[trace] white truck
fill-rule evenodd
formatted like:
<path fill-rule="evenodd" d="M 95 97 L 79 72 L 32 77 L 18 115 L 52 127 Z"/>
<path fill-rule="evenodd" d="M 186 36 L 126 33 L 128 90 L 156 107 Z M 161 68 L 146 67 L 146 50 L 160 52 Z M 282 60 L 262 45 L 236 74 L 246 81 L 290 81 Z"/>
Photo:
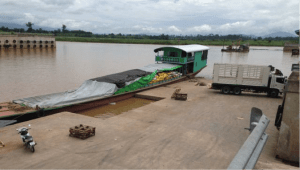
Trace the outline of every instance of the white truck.
<path fill-rule="evenodd" d="M 213 73 L 213 82 L 211 88 L 214 89 L 221 89 L 222 93 L 228 94 L 232 92 L 237 95 L 244 91 L 248 91 L 260 93 L 267 93 L 271 97 L 277 97 L 279 93 L 282 94 L 286 81 L 287 77 L 282 75 L 281 71 L 277 69 L 274 74 L 274 67 L 270 65 L 269 66 L 253 65 L 231 64 L 221 64 L 215 63 Z"/>

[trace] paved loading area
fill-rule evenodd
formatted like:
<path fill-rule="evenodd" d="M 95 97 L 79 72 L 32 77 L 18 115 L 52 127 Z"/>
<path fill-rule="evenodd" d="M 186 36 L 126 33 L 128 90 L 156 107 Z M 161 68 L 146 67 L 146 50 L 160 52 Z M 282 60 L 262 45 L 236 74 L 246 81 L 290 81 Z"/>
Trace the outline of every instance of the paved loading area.
<path fill-rule="evenodd" d="M 275 158 L 275 149 L 278 136 L 278 132 L 274 125 L 275 117 L 278 105 L 282 102 L 282 98 L 269 98 L 264 94 L 243 94 L 238 96 L 221 94 L 219 91 L 211 90 L 204 86 L 195 86 L 195 82 L 183 82 L 139 93 L 140 95 L 161 97 L 165 99 L 147 105 L 104 120 L 77 114 L 65 112 L 6 127 L 0 129 L 0 140 L 5 143 L 6 147 L 0 149 L 0 168 L 29 169 L 39 169 L 56 168 L 65 169 L 69 168 L 76 169 L 114 169 L 118 168 L 137 169 L 226 169 L 237 152 L 249 135 L 249 131 L 243 129 L 249 126 L 250 111 L 252 107 L 259 107 L 271 121 L 266 131 L 269 135 L 269 139 L 255 168 L 275 169 L 297 168 L 286 164 Z M 31 153 L 29 149 L 25 149 L 20 138 L 15 129 L 31 123 L 30 133 L 38 144 L 35 153 Z M 79 124 L 89 125 L 96 127 L 96 135 L 85 140 L 69 137 L 69 128 Z M 188 93 L 188 101 L 181 101 L 169 99 L 176 88 L 181 88 L 181 93 Z M 204 79 L 197 79 L 202 82 L 209 82 Z"/>

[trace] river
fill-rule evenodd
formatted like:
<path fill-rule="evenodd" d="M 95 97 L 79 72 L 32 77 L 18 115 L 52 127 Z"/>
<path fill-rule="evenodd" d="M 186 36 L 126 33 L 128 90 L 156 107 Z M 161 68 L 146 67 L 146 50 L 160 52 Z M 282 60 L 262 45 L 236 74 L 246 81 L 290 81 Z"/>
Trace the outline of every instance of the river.
<path fill-rule="evenodd" d="M 106 75 L 142 67 L 146 65 L 155 63 L 155 54 L 153 50 L 164 45 L 126 44 L 90 43 L 66 42 L 57 42 L 57 49 L 18 49 L 0 50 L 0 102 L 4 102 L 22 98 L 48 94 L 57 92 L 61 92 L 79 87 L 85 80 Z M 250 53 L 231 53 L 221 52 L 222 46 L 209 46 L 208 59 L 208 66 L 196 76 L 211 78 L 213 70 L 213 63 L 220 63 L 254 64 L 263 65 L 272 65 L 281 70 L 285 76 L 289 76 L 291 68 L 291 64 L 299 62 L 299 56 L 293 56 L 289 53 L 282 51 L 283 47 L 250 47 Z"/>

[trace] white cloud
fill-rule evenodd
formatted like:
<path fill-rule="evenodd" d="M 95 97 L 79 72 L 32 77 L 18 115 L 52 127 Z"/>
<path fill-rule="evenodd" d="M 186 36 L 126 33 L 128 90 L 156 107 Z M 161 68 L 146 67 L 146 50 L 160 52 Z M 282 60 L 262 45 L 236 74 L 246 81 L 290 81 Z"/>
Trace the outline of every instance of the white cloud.
<path fill-rule="evenodd" d="M 67 29 L 80 29 L 97 33 L 111 33 L 112 30 L 115 33 L 162 33 L 166 34 L 187 33 L 195 33 L 199 34 L 214 33 L 230 34 L 237 33 L 256 34 L 269 33 L 273 31 L 284 31 L 292 33 L 299 27 L 299 0 L 291 0 L 287 2 L 283 0 L 253 0 L 249 1 L 231 0 L 226 1 L 222 0 L 149 0 L 116 0 L 112 1 L 106 0 L 66 0 L 62 1 L 58 0 L 28 0 L 24 1 L 16 0 L 0 0 L 0 10 L 4 17 L 0 17 L 0 22 L 5 23 L 9 22 L 23 25 L 28 22 L 33 22 L 34 26 L 49 27 L 56 29 L 61 28 L 62 23 L 67 25 Z"/>
<path fill-rule="evenodd" d="M 198 0 L 178 0 L 182 3 L 187 3 L 191 5 L 195 5 L 199 6 L 197 5 L 201 6 L 205 6 L 209 4 L 215 3 L 217 1 L 215 0 L 200 0 L 202 1 Z"/>
<path fill-rule="evenodd" d="M 227 23 L 220 26 L 219 26 L 218 30 L 222 32 L 226 32 L 231 31 L 235 32 L 239 30 L 246 30 L 244 29 L 250 30 L 252 28 L 253 24 L 253 22 L 251 21 L 240 21 L 232 23 Z"/>
<path fill-rule="evenodd" d="M 44 26 L 56 28 L 61 28 L 63 24 L 67 26 L 67 29 L 81 29 L 86 31 L 90 31 L 87 29 L 90 25 L 91 26 L 89 22 L 83 21 L 79 21 L 68 19 L 47 19 L 42 21 L 38 24 L 41 26 Z"/>
<path fill-rule="evenodd" d="M 205 24 L 200 26 L 195 26 L 191 28 L 188 28 L 189 33 L 190 32 L 203 33 L 205 33 L 210 32 L 212 29 L 210 25 Z"/>
<path fill-rule="evenodd" d="M 173 25 L 173 26 L 168 27 L 168 29 L 170 32 L 174 32 L 177 33 L 182 32 L 180 29 Z"/>
<path fill-rule="evenodd" d="M 31 23 L 35 22 L 35 17 L 30 13 L 24 13 L 25 17 L 25 19 L 29 22 L 33 22 Z"/>
<path fill-rule="evenodd" d="M 133 30 L 138 32 L 135 33 L 160 33 L 164 30 L 161 28 L 157 28 L 146 26 L 135 25 L 134 27 L 133 25 Z"/>

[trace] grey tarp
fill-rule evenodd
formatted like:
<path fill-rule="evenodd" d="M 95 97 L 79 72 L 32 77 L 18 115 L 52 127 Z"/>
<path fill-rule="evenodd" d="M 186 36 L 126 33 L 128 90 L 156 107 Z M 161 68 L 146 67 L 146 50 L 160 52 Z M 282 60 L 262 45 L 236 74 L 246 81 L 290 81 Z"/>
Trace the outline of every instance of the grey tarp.
<path fill-rule="evenodd" d="M 129 82 L 136 79 L 140 77 L 143 77 L 152 73 L 153 72 L 148 72 L 138 69 L 132 69 L 134 70 L 130 70 L 114 74 L 109 75 L 96 78 L 90 79 L 98 82 L 104 82 L 116 84 L 118 88 L 122 88 L 124 87 L 126 82 Z"/>
<path fill-rule="evenodd" d="M 75 90 L 58 93 L 56 93 L 45 95 L 14 100 L 13 101 L 14 103 L 23 104 L 30 107 L 36 107 L 37 104 L 40 108 L 46 108 L 57 107 L 67 105 L 75 104 L 84 102 L 89 101 L 106 97 L 113 95 L 118 89 L 116 85 L 111 83 L 93 81 L 91 80 L 86 80 L 79 88 Z"/>
<path fill-rule="evenodd" d="M 175 67 L 180 65 L 174 64 L 170 64 L 160 63 L 158 64 L 152 64 L 145 66 L 141 68 L 138 69 L 148 72 L 153 72 L 157 70 L 167 69 Z"/>
<path fill-rule="evenodd" d="M 17 120 L 0 120 L 0 128 L 3 127 L 5 127 L 6 126 L 17 122 Z"/>
<path fill-rule="evenodd" d="M 68 105 L 81 103 L 94 100 L 99 99 L 113 95 L 118 89 L 128 85 L 138 80 L 142 77 L 146 76 L 157 70 L 172 68 L 178 66 L 174 64 L 152 64 L 139 69 L 135 69 L 122 72 L 92 79 L 85 81 L 78 89 L 64 92 L 38 96 L 26 98 L 21 99 L 13 100 L 14 103 L 23 104 L 27 106 L 35 108 L 37 104 L 41 108 L 50 108 L 63 106 Z"/>
<path fill-rule="evenodd" d="M 127 86 L 141 79 L 141 77 L 140 77 L 138 78 L 137 78 L 131 81 L 127 82 L 125 82 L 125 86 Z"/>

